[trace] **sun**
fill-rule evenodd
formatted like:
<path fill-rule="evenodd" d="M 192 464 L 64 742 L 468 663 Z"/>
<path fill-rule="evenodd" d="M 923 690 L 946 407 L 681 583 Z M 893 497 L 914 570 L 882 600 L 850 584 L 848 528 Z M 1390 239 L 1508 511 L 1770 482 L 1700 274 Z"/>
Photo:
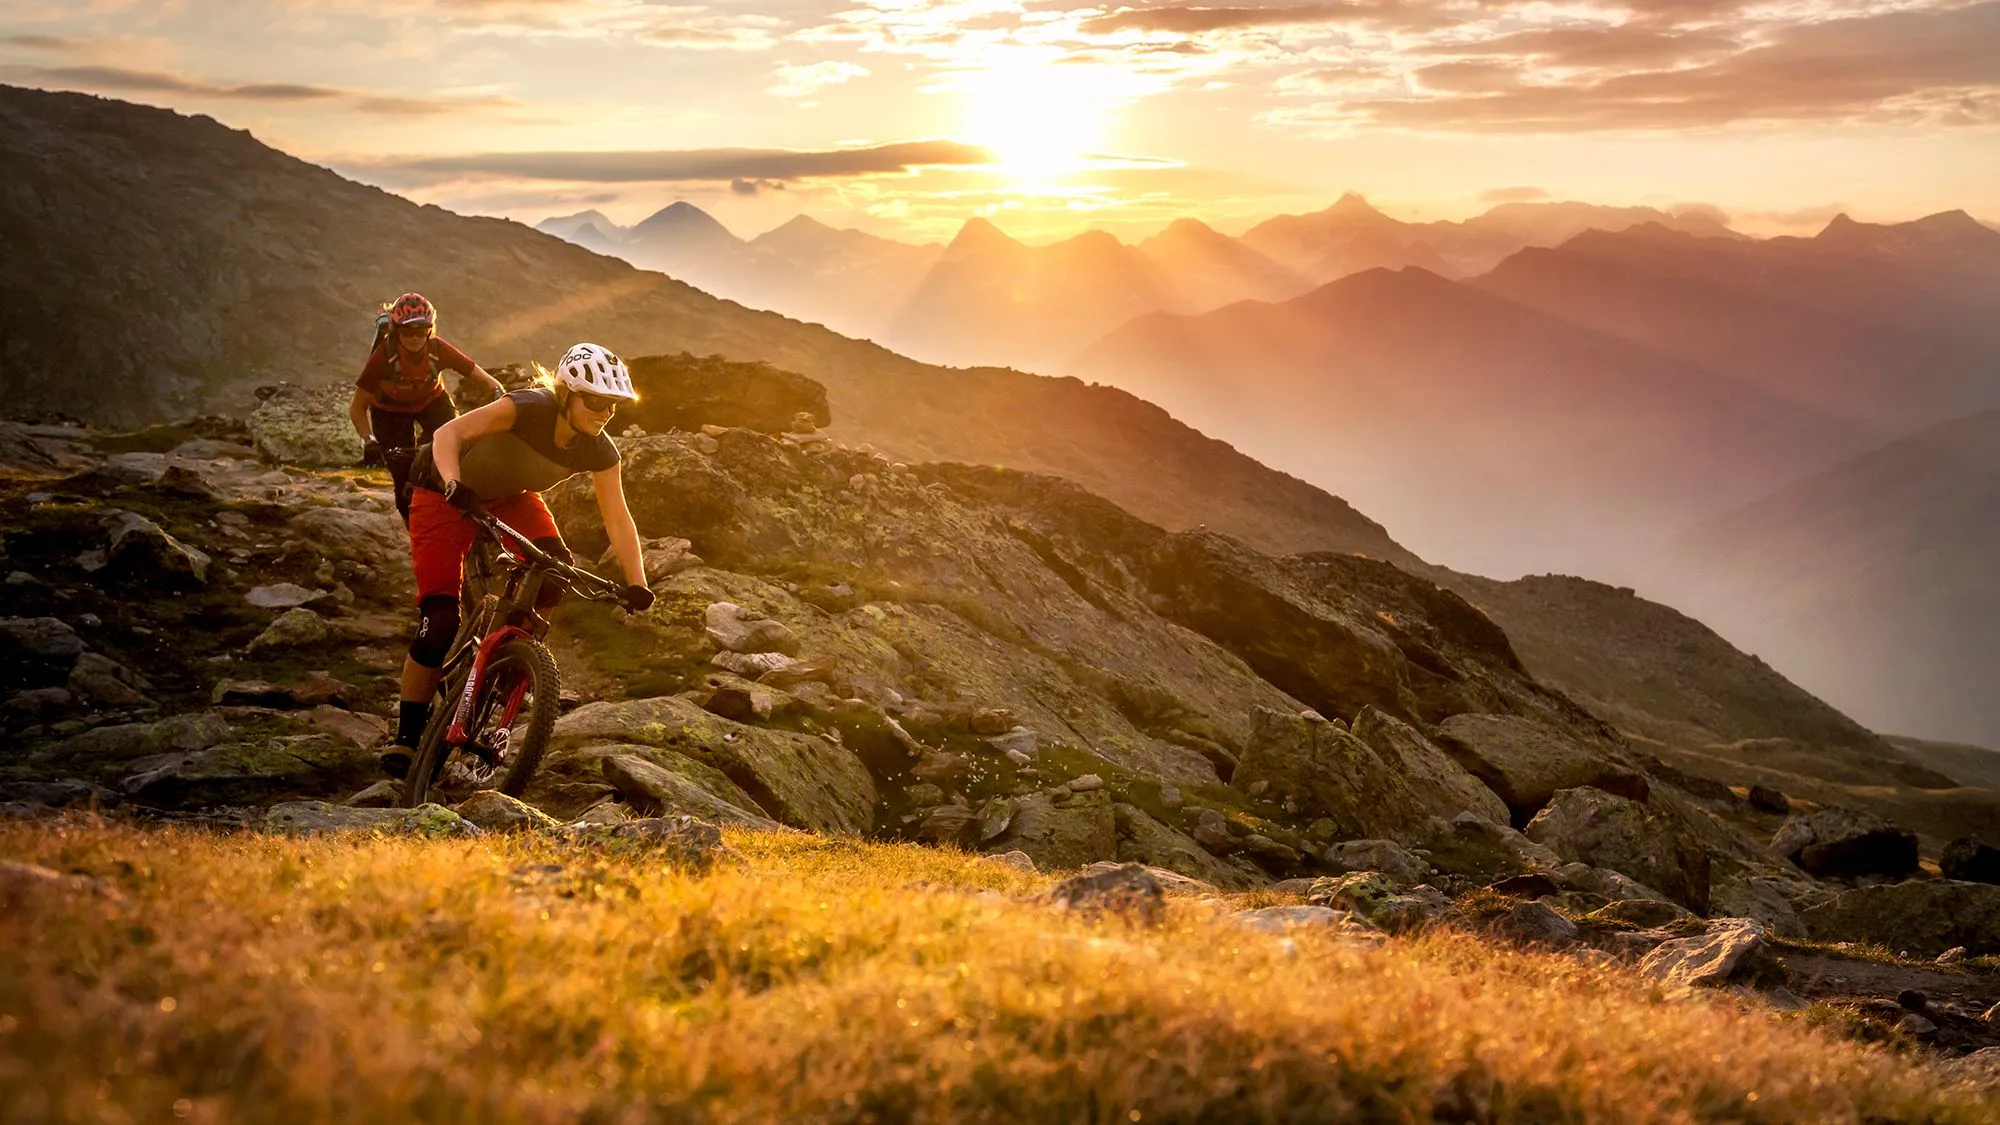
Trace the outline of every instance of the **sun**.
<path fill-rule="evenodd" d="M 1000 171 L 1017 184 L 1047 183 L 1080 169 L 1101 144 L 1106 122 L 1114 103 L 1103 83 L 1086 68 L 1023 58 L 992 65 L 967 78 L 965 139 L 994 151 Z"/>

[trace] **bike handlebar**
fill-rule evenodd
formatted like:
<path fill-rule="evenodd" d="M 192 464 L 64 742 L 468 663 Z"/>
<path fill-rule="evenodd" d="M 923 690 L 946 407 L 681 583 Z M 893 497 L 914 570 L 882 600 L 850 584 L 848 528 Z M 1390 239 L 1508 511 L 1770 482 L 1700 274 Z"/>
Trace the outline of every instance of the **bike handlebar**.
<path fill-rule="evenodd" d="M 525 536 L 483 509 L 466 510 L 466 516 L 501 543 L 502 550 L 525 558 L 533 565 L 556 573 L 573 585 L 583 587 L 581 591 L 588 600 L 617 603 L 623 592 L 622 587 L 596 574 L 565 562 L 543 551 Z M 596 593 L 589 592 L 594 586 Z"/>

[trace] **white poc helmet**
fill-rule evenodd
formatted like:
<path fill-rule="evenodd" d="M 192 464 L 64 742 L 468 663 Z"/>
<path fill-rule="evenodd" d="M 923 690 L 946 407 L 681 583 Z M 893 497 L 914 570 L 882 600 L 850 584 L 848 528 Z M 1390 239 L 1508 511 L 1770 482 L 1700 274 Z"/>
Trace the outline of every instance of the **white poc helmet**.
<path fill-rule="evenodd" d="M 623 361 L 616 355 L 601 346 L 587 342 L 573 345 L 564 355 L 557 367 L 557 377 L 572 390 L 608 396 L 629 401 L 637 401 L 638 397 Z"/>

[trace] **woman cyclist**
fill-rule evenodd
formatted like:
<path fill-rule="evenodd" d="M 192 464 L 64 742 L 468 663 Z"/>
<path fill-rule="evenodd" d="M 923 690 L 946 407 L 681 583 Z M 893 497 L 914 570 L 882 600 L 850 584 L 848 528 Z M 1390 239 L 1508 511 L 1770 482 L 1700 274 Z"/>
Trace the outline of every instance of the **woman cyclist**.
<path fill-rule="evenodd" d="M 442 383 L 442 371 L 447 369 L 484 383 L 494 397 L 504 391 L 499 382 L 459 350 L 436 335 L 437 310 L 425 297 L 414 292 L 402 295 L 387 311 L 387 329 L 368 357 L 350 405 L 350 420 L 364 442 L 363 464 L 388 464 L 391 474 L 397 506 L 407 525 L 409 514 L 408 460 L 384 457 L 384 448 L 407 449 L 417 445 L 419 428 L 426 442 L 457 415 L 457 407 Z"/>
<path fill-rule="evenodd" d="M 402 672 L 398 729 L 394 742 L 381 753 L 383 771 L 398 779 L 406 774 L 430 713 L 443 662 L 458 631 L 463 562 L 474 540 L 474 526 L 462 513 L 478 505 L 546 551 L 566 560 L 571 556 L 539 494 L 580 471 L 590 474 L 606 532 L 627 584 L 620 601 L 629 612 L 644 612 L 655 599 L 645 579 L 638 534 L 623 493 L 619 453 L 604 429 L 620 403 L 638 400 L 628 373 L 619 357 L 595 344 L 579 343 L 566 352 L 553 375 L 543 370 L 536 386 L 510 393 L 443 425 L 417 455 L 410 469 L 412 496 L 408 521 L 420 619 Z"/>

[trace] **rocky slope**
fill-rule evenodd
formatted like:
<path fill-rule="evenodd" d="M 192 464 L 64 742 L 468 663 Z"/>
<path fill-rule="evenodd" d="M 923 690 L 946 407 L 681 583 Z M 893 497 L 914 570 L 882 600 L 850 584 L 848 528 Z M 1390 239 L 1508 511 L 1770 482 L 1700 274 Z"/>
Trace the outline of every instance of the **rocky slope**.
<path fill-rule="evenodd" d="M 2000 1040 L 1978 1017 L 2000 990 L 1985 967 L 1896 967 L 1799 943 L 1801 938 L 1901 943 L 1924 954 L 2000 952 L 1984 884 L 1910 876 L 1916 843 L 1890 825 L 1849 813 L 1746 821 L 1739 798 L 1663 767 L 1524 670 L 1505 634 L 1460 597 L 1385 563 L 1345 555 L 1265 556 L 1214 532 L 1166 532 L 1062 480 L 991 467 L 895 463 L 825 441 L 721 426 L 624 440 L 640 528 L 686 535 L 648 543 L 658 605 L 634 619 L 586 604 L 557 611 L 555 639 L 572 699 L 528 806 L 446 785 L 459 810 L 406 814 L 320 802 L 393 800 L 393 788 L 366 785 L 392 693 L 409 599 L 398 526 L 378 475 L 272 465 L 249 446 L 284 418 L 268 401 L 247 432 L 222 419 L 120 435 L 58 427 L 5 429 L 4 559 L 10 593 L 0 805 L 16 816 L 83 804 L 137 819 L 188 818 L 298 831 L 546 832 L 602 847 L 667 849 L 698 843 L 679 815 L 736 826 L 925 841 L 1055 869 L 1137 862 L 1122 878 L 1202 892 L 1264 887 L 1279 905 L 1244 922 L 1265 927 L 1336 921 L 1359 939 L 1443 924 L 1472 925 L 1503 939 L 1626 959 L 1668 986 L 1752 987 L 1795 1007 L 1794 989 L 1859 1005 L 1917 981 L 1928 991 L 1906 1034 L 1955 1052 Z M 550 500 L 585 557 L 602 546 L 583 489 L 567 487 Z M 1921 932 L 1902 924 L 1922 895 Z M 1703 928 L 1688 912 L 1732 916 Z"/>
<path fill-rule="evenodd" d="M 358 369 L 375 304 L 412 288 L 439 302 L 444 333 L 489 366 L 555 357 L 578 339 L 594 339 L 624 354 L 711 354 L 805 373 L 828 387 L 838 428 L 908 457 L 1002 464 L 1064 475 L 1168 527 L 1219 526 L 1268 550 L 1359 550 L 1384 559 L 1404 556 L 1382 528 L 1322 491 L 1272 471 L 1122 392 L 992 369 L 955 372 L 920 365 L 870 344 L 713 298 L 686 285 L 509 222 L 459 216 L 350 182 L 212 121 L 100 98 L 0 87 L 0 149 L 10 169 L 0 184 L 0 386 L 10 418 L 64 416 L 136 427 L 213 410 L 247 414 L 255 387 L 282 380 L 313 386 L 347 383 Z M 63 356 L 67 378 L 48 371 L 52 356 Z"/>

